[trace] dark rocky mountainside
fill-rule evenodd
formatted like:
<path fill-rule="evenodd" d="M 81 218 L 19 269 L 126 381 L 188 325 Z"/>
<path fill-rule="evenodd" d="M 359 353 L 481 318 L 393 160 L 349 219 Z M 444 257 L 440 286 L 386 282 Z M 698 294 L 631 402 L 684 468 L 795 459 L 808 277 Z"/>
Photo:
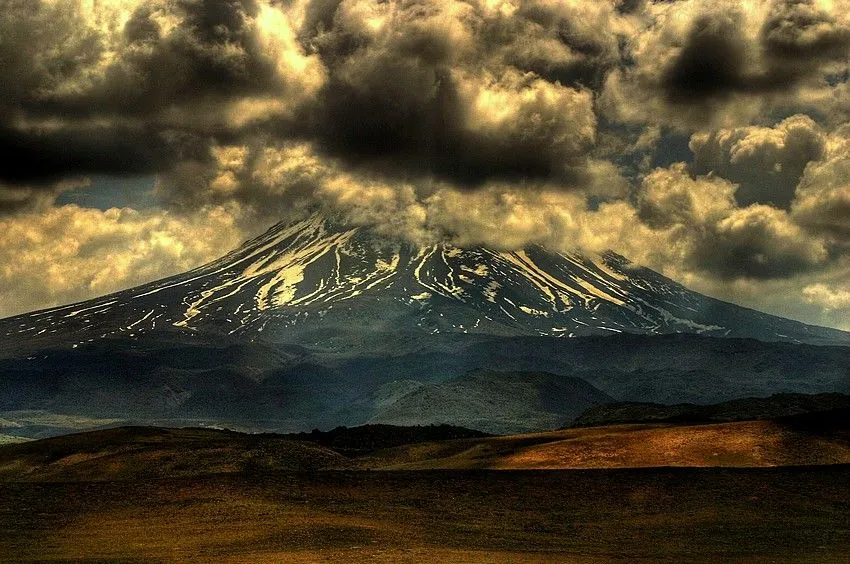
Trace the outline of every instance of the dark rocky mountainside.
<path fill-rule="evenodd" d="M 703 423 L 741 421 L 784 418 L 829 412 L 835 413 L 842 411 L 850 415 L 850 395 L 835 393 L 815 394 L 811 395 L 787 393 L 774 395 L 764 398 L 743 398 L 710 405 L 681 404 L 669 405 L 631 402 L 613 403 L 591 407 L 576 418 L 570 426 L 577 427 L 633 423 Z"/>
<path fill-rule="evenodd" d="M 416 423 L 436 423 L 448 421 L 452 423 L 493 433 L 511 433 L 556 428 L 573 419 L 589 407 L 614 401 L 611 397 L 581 379 L 542 372 L 497 372 L 487 371 L 474 373 L 440 382 L 424 383 L 411 380 L 397 381 L 383 388 L 376 401 L 377 414 L 372 420 L 399 425 L 408 425 Z"/>

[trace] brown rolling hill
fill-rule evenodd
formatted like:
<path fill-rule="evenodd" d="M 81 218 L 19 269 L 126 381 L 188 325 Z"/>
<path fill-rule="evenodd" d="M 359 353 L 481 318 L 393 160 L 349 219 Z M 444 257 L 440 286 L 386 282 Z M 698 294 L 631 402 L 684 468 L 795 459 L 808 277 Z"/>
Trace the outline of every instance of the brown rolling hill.
<path fill-rule="evenodd" d="M 630 424 L 568 429 L 543 433 L 491 437 L 470 435 L 471 431 L 448 427 L 397 428 L 404 441 L 393 440 L 391 427 L 379 426 L 332 432 L 320 441 L 313 433 L 299 436 L 257 435 L 207 429 L 170 429 L 129 427 L 89 432 L 0 447 L 0 481 L 76 481 L 125 480 L 195 476 L 215 474 L 354 469 L 369 470 L 484 469 L 582 469 L 668 467 L 757 467 L 850 464 L 850 411 L 841 409 L 767 420 L 701 424 Z M 350 449 L 351 438 L 372 448 Z M 335 449 L 332 442 L 342 436 L 350 437 Z M 472 438 L 432 440 L 440 436 Z"/>
<path fill-rule="evenodd" d="M 269 470 L 306 471 L 330 467 L 345 467 L 349 460 L 335 451 L 307 441 L 296 441 L 273 435 L 255 435 L 209 429 L 173 429 L 142 427 L 122 427 L 62 436 L 0 447 L 0 481 L 79 481 L 130 480 L 187 477 L 211 474 L 258 472 Z"/>
<path fill-rule="evenodd" d="M 707 424 L 632 424 L 558 430 L 553 432 L 410 445 L 374 452 L 355 461 L 359 467 L 375 469 L 570 469 L 663 467 L 769 467 L 850 463 L 850 410 L 834 410 L 768 420 Z"/>
<path fill-rule="evenodd" d="M 257 474 L 269 471 L 308 471 L 352 468 L 356 455 L 412 443 L 442 441 L 466 438 L 483 438 L 492 436 L 475 430 L 445 425 L 399 427 L 387 425 L 365 425 L 351 428 L 339 427 L 329 431 L 285 435 L 269 434 L 252 434 L 206 428 L 168 428 L 129 426 L 71 434 L 23 443 L 0 445 L 0 481 L 91 481 L 197 477 L 205 475 L 240 473 Z"/>

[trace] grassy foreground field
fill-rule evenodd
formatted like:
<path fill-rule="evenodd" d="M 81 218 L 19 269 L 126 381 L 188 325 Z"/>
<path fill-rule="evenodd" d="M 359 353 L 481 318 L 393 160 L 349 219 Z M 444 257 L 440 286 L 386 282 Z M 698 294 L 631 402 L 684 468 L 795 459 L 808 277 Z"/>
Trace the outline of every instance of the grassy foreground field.
<path fill-rule="evenodd" d="M 505 437 L 481 437 L 410 444 L 347 456 L 319 444 L 271 435 L 253 435 L 197 429 L 122 428 L 0 447 L 0 561 L 221 562 L 850 562 L 850 464 L 844 426 L 820 416 L 815 422 L 750 422 L 713 425 L 624 425 Z M 378 432 L 374 429 L 354 430 L 356 444 Z"/>
<path fill-rule="evenodd" d="M 277 472 L 124 482 L 0 483 L 0 554 L 5 561 L 48 561 L 52 560 L 262 562 L 296 561 L 463 562 L 537 561 L 596 562 L 618 561 L 717 562 L 841 562 L 850 560 L 850 466 L 760 469 L 653 469 L 569 471 L 363 471 Z"/>

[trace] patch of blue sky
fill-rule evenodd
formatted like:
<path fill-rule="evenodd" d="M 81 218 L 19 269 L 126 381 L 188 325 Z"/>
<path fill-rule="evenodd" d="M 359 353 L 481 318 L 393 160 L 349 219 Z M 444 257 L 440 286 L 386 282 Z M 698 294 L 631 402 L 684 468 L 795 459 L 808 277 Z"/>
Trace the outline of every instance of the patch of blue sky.
<path fill-rule="evenodd" d="M 136 209 L 152 208 L 155 204 L 154 192 L 155 176 L 146 175 L 133 177 L 97 176 L 91 178 L 91 183 L 87 186 L 65 192 L 59 195 L 56 202 L 57 205 L 75 204 L 84 207 L 104 210 L 115 207 L 128 207 Z"/>

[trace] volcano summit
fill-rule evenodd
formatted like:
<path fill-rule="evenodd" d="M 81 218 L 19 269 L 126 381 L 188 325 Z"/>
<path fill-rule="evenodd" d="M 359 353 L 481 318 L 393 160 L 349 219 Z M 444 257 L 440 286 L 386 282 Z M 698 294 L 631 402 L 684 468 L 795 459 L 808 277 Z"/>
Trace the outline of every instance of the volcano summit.
<path fill-rule="evenodd" d="M 751 310 L 700 295 L 651 270 L 633 265 L 618 254 L 555 253 L 536 245 L 512 252 L 481 247 L 463 249 L 446 244 L 420 246 L 383 236 L 371 228 L 344 226 L 318 213 L 300 222 L 278 225 L 215 262 L 186 273 L 90 301 L 9 318 L 0 322 L 0 334 L 7 339 L 26 340 L 28 345 L 81 344 L 112 336 L 135 336 L 152 331 L 173 330 L 199 332 L 323 347 L 346 347 L 349 335 L 371 333 L 472 333 L 481 335 L 578 337 L 619 333 L 648 334 L 690 333 L 720 337 L 748 337 L 762 340 L 826 344 L 850 344 L 849 334 L 836 330 L 811 326 Z"/>
<path fill-rule="evenodd" d="M 483 247 L 460 248 L 447 244 L 421 246 L 389 237 L 372 228 L 345 225 L 317 213 L 299 222 L 278 225 L 218 260 L 187 273 L 86 302 L 21 315 L 0 321 L 2 372 L 14 385 L 0 409 L 137 421 L 186 421 L 280 430 L 301 430 L 308 425 L 356 424 L 371 421 L 473 423 L 488 431 L 526 430 L 566 423 L 583 408 L 613 400 L 709 402 L 769 393 L 841 391 L 848 387 L 848 353 L 850 341 L 849 334 L 768 315 L 698 294 L 669 279 L 613 253 L 552 252 L 538 245 L 511 251 Z M 435 404 L 454 406 L 441 412 Z"/>

